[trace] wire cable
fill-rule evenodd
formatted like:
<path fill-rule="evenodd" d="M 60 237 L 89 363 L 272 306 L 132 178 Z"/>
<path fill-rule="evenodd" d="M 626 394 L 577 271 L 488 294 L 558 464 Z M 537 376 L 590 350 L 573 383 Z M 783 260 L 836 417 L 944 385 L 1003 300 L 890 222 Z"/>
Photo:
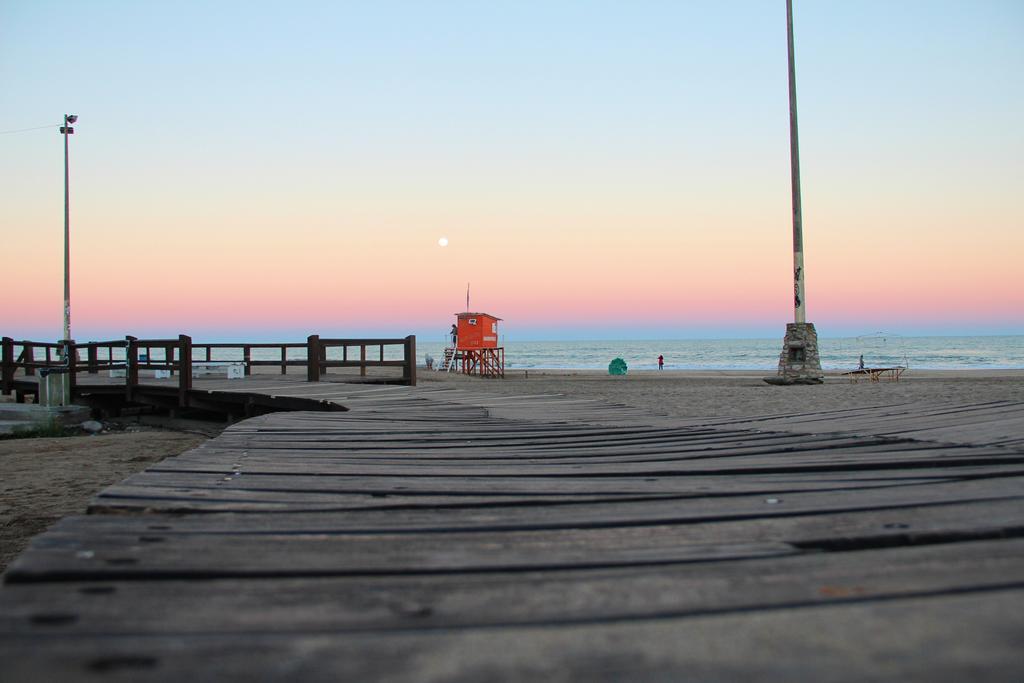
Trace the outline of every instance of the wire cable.
<path fill-rule="evenodd" d="M 4 131 L 0 131 L 0 135 L 19 133 L 50 128 L 61 125 L 60 123 L 56 123 L 48 125 L 22 129 Z"/>

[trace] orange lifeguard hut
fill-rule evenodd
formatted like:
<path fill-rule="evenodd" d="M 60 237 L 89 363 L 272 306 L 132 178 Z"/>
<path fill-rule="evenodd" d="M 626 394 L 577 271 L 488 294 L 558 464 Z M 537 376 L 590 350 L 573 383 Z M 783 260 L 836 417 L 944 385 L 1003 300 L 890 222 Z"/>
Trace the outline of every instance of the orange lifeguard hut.
<path fill-rule="evenodd" d="M 463 374 L 474 375 L 490 378 L 504 378 L 504 348 L 498 345 L 499 336 L 497 326 L 501 319 L 486 313 L 469 311 L 456 314 L 456 335 L 452 346 L 445 350 L 445 357 L 442 368 L 450 371 L 458 364 Z"/>

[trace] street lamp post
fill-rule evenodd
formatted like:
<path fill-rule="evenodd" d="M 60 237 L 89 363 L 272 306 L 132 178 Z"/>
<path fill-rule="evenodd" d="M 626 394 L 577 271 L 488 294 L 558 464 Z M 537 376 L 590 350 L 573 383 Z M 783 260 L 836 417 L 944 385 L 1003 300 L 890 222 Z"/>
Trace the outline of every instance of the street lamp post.
<path fill-rule="evenodd" d="M 64 319 L 63 341 L 71 340 L 70 323 L 70 258 L 69 235 L 69 175 L 68 136 L 74 133 L 73 125 L 77 120 L 77 115 L 66 115 L 64 117 L 64 125 L 60 128 L 60 132 L 64 137 Z"/>
<path fill-rule="evenodd" d="M 803 261 L 802 211 L 800 177 L 797 108 L 792 8 L 792 0 L 787 0 L 787 37 L 790 131 L 791 179 L 792 201 L 794 289 L 794 322 L 798 324 L 806 322 Z"/>
<path fill-rule="evenodd" d="M 793 240 L 794 322 L 788 324 L 779 363 L 777 376 L 764 379 L 771 384 L 821 384 L 823 375 L 821 370 L 816 331 L 813 324 L 806 322 L 805 295 L 805 283 L 799 155 L 792 0 L 786 0 L 789 102 Z"/>

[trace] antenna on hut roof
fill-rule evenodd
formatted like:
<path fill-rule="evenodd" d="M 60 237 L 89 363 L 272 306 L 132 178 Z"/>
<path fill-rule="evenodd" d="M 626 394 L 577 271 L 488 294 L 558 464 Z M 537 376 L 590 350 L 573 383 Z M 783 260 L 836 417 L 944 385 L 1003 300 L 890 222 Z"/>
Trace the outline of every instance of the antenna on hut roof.
<path fill-rule="evenodd" d="M 466 305 L 466 311 L 469 312 L 470 310 L 470 283 L 467 282 Z"/>

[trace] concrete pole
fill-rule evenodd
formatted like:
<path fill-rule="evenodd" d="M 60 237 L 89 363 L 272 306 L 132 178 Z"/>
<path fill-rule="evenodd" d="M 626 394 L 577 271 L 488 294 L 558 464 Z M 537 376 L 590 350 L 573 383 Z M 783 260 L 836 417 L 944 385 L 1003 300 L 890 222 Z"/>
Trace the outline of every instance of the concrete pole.
<path fill-rule="evenodd" d="M 70 117 L 65 115 L 62 131 L 64 138 L 64 255 L 64 323 L 63 340 L 71 340 L 70 323 L 70 260 L 69 237 L 69 168 L 68 145 L 68 135 L 72 131 Z"/>
<path fill-rule="evenodd" d="M 764 378 L 767 383 L 777 385 L 804 384 L 821 384 L 823 380 L 817 342 L 817 335 L 814 325 L 806 321 L 804 291 L 805 287 L 802 233 L 802 221 L 795 71 L 792 0 L 786 0 L 787 20 L 788 66 L 790 117 L 791 167 L 793 224 L 794 322 L 787 325 L 777 376 Z"/>
<path fill-rule="evenodd" d="M 796 86 L 793 27 L 792 0 L 787 0 L 788 75 L 789 81 L 790 132 L 791 152 L 791 178 L 792 192 L 794 271 L 794 297 L 795 323 L 806 323 L 805 302 L 805 286 L 802 237 L 802 215 L 800 181 Z"/>

